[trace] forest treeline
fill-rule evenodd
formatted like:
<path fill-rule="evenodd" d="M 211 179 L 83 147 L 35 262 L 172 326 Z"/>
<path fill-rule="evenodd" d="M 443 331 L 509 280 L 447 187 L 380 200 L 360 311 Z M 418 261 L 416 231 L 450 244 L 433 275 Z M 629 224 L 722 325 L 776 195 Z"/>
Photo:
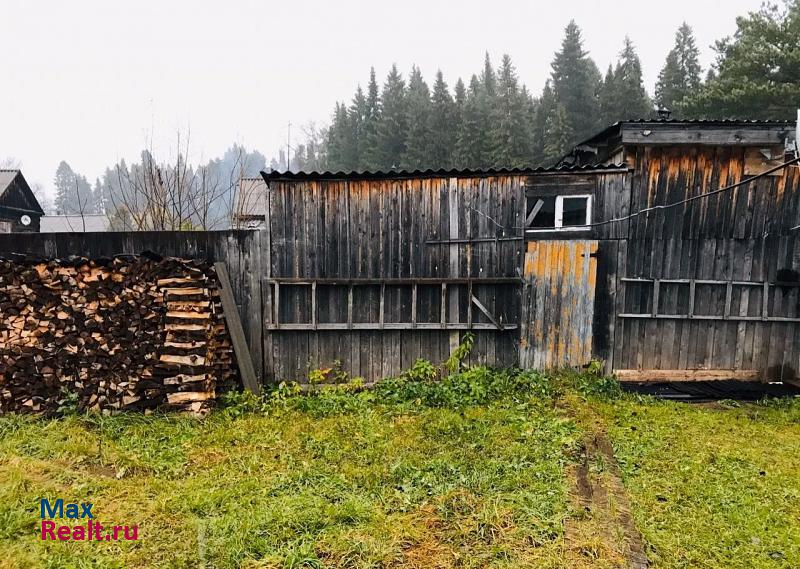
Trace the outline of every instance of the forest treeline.
<path fill-rule="evenodd" d="M 459 78 L 451 88 L 440 70 L 430 86 L 415 66 L 405 78 L 394 65 L 380 87 L 372 69 L 365 91 L 359 85 L 351 101 L 336 103 L 329 128 L 323 138 L 318 131 L 293 149 L 290 170 L 349 170 L 512 167 L 554 164 L 578 142 L 618 120 L 652 118 L 658 108 L 670 110 L 672 118 L 793 119 L 800 101 L 800 0 L 793 0 L 779 5 L 765 4 L 759 11 L 738 18 L 735 35 L 715 42 L 716 60 L 704 75 L 699 62 L 699 51 L 691 27 L 684 22 L 675 33 L 674 45 L 666 56 L 652 96 L 643 85 L 641 61 L 631 40 L 625 37 L 617 60 L 602 73 L 588 53 L 577 24 L 570 21 L 551 65 L 551 73 L 539 95 L 533 95 L 521 81 L 510 56 L 504 55 L 496 68 L 487 53 L 481 70 L 465 81 Z M 285 169 L 285 153 L 272 165 Z"/>
<path fill-rule="evenodd" d="M 440 70 L 429 84 L 415 65 L 406 76 L 394 65 L 381 83 L 372 68 L 365 88 L 358 86 L 351 100 L 335 104 L 328 128 L 306 127 L 302 142 L 293 142 L 288 160 L 284 150 L 268 164 L 263 154 L 234 144 L 223 157 L 195 167 L 187 164 L 179 147 L 172 162 L 161 160 L 150 151 L 143 151 L 139 162 L 128 165 L 123 161 L 109 168 L 93 184 L 62 161 L 55 178 L 56 194 L 54 210 L 61 213 L 107 213 L 119 228 L 148 229 L 217 228 L 227 226 L 233 212 L 238 178 L 257 175 L 261 169 L 318 171 L 512 167 L 553 165 L 578 142 L 618 120 L 653 117 L 657 109 L 669 109 L 672 118 L 793 119 L 800 101 L 800 0 L 788 0 L 779 5 L 764 5 L 760 10 L 738 18 L 734 35 L 715 42 L 716 59 L 708 71 L 701 68 L 697 43 L 690 26 L 685 23 L 676 31 L 674 44 L 665 59 L 652 95 L 643 84 L 641 63 L 634 44 L 627 38 L 622 42 L 617 60 L 602 72 L 588 52 L 577 23 L 569 22 L 541 92 L 534 94 L 522 82 L 510 56 L 505 54 L 496 65 L 487 53 L 478 73 L 450 84 Z"/>

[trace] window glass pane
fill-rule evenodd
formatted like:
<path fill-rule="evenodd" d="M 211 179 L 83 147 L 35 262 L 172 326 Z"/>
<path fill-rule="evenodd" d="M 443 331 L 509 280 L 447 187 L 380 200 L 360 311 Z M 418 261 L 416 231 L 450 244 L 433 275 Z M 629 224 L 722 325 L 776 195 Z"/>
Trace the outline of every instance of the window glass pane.
<path fill-rule="evenodd" d="M 531 228 L 555 228 L 555 205 L 556 199 L 553 195 L 552 197 L 538 197 L 528 198 L 528 208 L 527 217 L 529 218 L 534 210 L 538 210 L 529 226 Z"/>
<path fill-rule="evenodd" d="M 588 201 L 588 198 L 584 197 L 575 198 L 571 197 L 563 197 L 563 226 L 581 226 L 586 225 Z"/>

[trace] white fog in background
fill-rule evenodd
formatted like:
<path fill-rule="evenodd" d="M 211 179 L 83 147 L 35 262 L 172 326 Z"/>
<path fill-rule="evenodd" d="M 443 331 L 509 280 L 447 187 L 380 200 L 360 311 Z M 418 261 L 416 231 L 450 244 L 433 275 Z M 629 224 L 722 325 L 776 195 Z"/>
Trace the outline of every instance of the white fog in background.
<path fill-rule="evenodd" d="M 20 163 L 29 182 L 40 184 L 51 194 L 56 169 L 63 159 L 92 181 L 120 159 L 134 161 L 151 141 L 156 151 L 174 148 L 175 131 L 190 132 L 191 161 L 202 162 L 221 156 L 235 141 L 272 158 L 286 142 L 287 124 L 328 123 L 336 100 L 349 100 L 358 82 L 365 86 L 372 65 L 381 83 L 393 61 L 405 75 L 415 62 L 429 80 L 440 67 L 451 88 L 459 75 L 465 79 L 480 70 L 486 50 L 497 63 L 503 53 L 511 54 L 521 80 L 538 95 L 550 71 L 550 62 L 561 41 L 564 27 L 573 17 L 582 29 L 585 45 L 602 71 L 617 56 L 626 33 L 634 42 L 642 61 L 646 87 L 651 91 L 678 27 L 684 19 L 693 27 L 705 71 L 713 59 L 712 42 L 735 31 L 735 17 L 759 8 L 760 0 L 673 0 L 669 2 L 544 2 L 480 1 L 438 2 L 433 0 L 304 2 L 140 0 L 136 2 L 97 0 L 56 1 L 4 0 L 0 12 L 4 24 L 0 39 L 0 160 L 11 158 Z M 294 127 L 297 142 L 303 138 L 299 127 Z"/>

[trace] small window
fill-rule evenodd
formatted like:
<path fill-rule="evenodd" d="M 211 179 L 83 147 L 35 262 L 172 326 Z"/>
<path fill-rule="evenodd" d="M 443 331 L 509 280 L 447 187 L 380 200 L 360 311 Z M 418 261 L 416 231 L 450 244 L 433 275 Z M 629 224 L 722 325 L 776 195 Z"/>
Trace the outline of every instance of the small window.
<path fill-rule="evenodd" d="M 575 195 L 573 196 L 545 196 L 529 198 L 526 225 L 528 231 L 567 230 L 586 230 L 591 222 L 591 195 Z"/>

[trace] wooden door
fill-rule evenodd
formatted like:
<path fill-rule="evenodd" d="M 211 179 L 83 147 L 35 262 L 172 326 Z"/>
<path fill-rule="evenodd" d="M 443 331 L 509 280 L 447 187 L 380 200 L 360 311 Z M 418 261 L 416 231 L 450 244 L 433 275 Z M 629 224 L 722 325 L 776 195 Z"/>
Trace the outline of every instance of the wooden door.
<path fill-rule="evenodd" d="M 545 241 L 531 241 L 527 243 L 524 266 L 525 287 L 524 285 L 520 359 L 522 368 L 549 369 L 583 366 L 592 359 L 592 326 L 593 320 L 597 262 L 596 255 L 598 243 L 592 240 L 549 240 Z"/>

